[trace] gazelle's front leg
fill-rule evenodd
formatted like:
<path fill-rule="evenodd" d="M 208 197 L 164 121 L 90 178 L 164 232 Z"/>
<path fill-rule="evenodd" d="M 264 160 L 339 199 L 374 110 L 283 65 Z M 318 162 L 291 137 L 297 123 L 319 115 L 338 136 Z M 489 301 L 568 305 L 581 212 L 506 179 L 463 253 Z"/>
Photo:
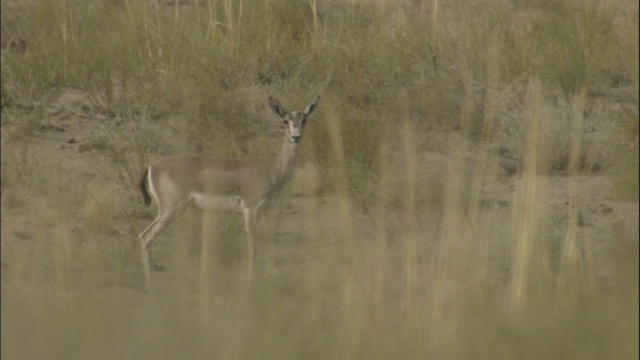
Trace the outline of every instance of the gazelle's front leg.
<path fill-rule="evenodd" d="M 254 264 L 254 259 L 256 254 L 255 245 L 257 217 L 258 213 L 257 208 L 247 208 L 249 207 L 243 209 L 244 218 L 248 241 L 248 283 L 251 284 L 253 276 Z"/>

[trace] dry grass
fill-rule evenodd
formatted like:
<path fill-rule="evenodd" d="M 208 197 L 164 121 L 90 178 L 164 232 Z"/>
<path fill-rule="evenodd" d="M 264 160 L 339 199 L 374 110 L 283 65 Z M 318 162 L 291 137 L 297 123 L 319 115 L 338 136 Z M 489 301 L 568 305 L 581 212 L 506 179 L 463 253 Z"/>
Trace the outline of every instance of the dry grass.
<path fill-rule="evenodd" d="M 99 359 L 174 358 L 375 359 L 622 359 L 638 357 L 638 4 L 630 1 L 364 1 L 190 1 L 172 6 L 153 1 L 46 1 L 2 4 L 2 38 L 16 34 L 28 43 L 25 53 L 2 50 L 2 356 L 8 358 Z M 152 247 L 154 294 L 144 294 L 137 234 L 153 219 L 155 209 L 144 208 L 135 189 L 141 171 L 151 160 L 175 153 L 198 153 L 214 156 L 272 156 L 277 151 L 279 123 L 267 113 L 266 100 L 270 93 L 295 108 L 319 92 L 324 100 L 307 127 L 298 172 L 278 205 L 261 222 L 257 273 L 251 288 L 243 282 L 246 262 L 242 218 L 189 212 L 161 233 Z M 519 175 L 508 178 L 497 165 L 496 150 L 504 147 L 519 158 Z"/>

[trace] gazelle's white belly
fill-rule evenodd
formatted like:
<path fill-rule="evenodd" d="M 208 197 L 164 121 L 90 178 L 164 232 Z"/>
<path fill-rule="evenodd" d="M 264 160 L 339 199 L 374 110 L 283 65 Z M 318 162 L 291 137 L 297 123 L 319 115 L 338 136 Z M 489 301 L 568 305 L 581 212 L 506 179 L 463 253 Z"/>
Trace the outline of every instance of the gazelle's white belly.
<path fill-rule="evenodd" d="M 222 196 L 218 195 L 210 195 L 196 192 L 192 192 L 191 197 L 195 206 L 201 210 L 208 211 L 231 212 L 242 213 L 244 206 L 244 202 L 239 195 Z"/>
<path fill-rule="evenodd" d="M 246 205 L 241 196 L 237 195 L 213 195 L 197 192 L 192 192 L 190 195 L 194 205 L 199 209 L 205 211 L 226 212 L 243 213 Z M 274 206 L 278 201 L 278 194 L 271 194 L 258 202 L 255 206 L 257 209 L 264 210 Z"/>

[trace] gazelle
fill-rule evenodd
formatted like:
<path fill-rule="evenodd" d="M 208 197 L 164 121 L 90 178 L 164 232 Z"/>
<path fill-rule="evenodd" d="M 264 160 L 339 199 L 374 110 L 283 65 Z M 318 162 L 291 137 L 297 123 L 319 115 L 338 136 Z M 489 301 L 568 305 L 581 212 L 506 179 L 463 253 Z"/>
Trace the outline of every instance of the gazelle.
<path fill-rule="evenodd" d="M 248 240 L 248 261 L 249 281 L 252 275 L 255 252 L 254 247 L 257 219 L 260 212 L 276 203 L 283 188 L 292 177 L 296 164 L 298 149 L 301 141 L 306 120 L 319 104 L 320 96 L 316 96 L 303 111 L 287 112 L 277 99 L 269 97 L 270 108 L 284 120 L 285 132 L 282 146 L 278 155 L 272 159 L 244 158 L 221 159 L 196 156 L 174 156 L 161 159 L 149 166 L 142 175 L 139 186 L 147 206 L 151 203 L 150 192 L 159 204 L 159 212 L 155 220 L 139 235 L 141 247 L 146 291 L 150 285 L 149 245 L 160 230 L 184 212 L 188 205 L 192 204 L 202 210 L 243 213 Z M 147 181 L 150 185 L 147 193 Z"/>

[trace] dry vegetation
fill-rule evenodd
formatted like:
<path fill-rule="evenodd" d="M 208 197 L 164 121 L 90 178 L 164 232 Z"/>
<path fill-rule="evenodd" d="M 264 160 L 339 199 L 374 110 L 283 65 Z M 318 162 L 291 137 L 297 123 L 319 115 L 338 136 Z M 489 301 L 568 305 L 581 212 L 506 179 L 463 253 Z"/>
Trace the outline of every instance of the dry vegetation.
<path fill-rule="evenodd" d="M 291 1 L 225 0 L 157 1 L 74 0 L 2 1 L 2 256 L 2 357 L 9 359 L 355 359 L 638 359 L 638 5 L 636 1 L 546 0 Z M 294 109 L 320 93 L 324 101 L 307 126 L 297 174 L 280 202 L 259 224 L 258 265 L 253 287 L 244 285 L 245 239 L 241 217 L 189 212 L 161 233 L 152 249 L 155 292 L 145 295 L 137 236 L 156 214 L 143 206 L 135 183 L 148 162 L 170 154 L 198 153 L 210 156 L 273 156 L 279 147 L 281 125 L 267 110 L 267 95 L 275 95 Z"/>

